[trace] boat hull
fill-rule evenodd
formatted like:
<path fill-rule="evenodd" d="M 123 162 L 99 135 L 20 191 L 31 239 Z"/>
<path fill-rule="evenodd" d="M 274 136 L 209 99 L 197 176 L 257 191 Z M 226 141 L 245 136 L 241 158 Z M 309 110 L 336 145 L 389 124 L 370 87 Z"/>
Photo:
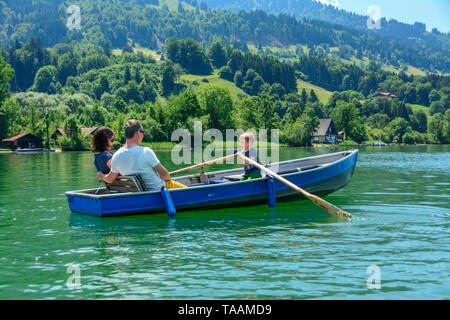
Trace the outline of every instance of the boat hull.
<path fill-rule="evenodd" d="M 268 178 L 236 182 L 231 182 L 179 189 L 170 190 L 171 197 L 177 211 L 244 206 L 268 202 L 268 191 L 269 187 Z M 151 192 L 105 195 L 81 194 L 77 191 L 66 193 L 71 211 L 86 214 L 102 217 L 129 214 L 154 213 L 166 212 L 166 207 L 161 192 Z M 288 180 L 311 193 L 321 196 L 329 194 L 346 186 L 350 181 L 356 166 L 358 151 L 356 150 L 340 160 L 325 166 L 313 170 L 282 175 Z M 276 201 L 288 201 L 305 199 L 302 195 L 275 179 Z"/>

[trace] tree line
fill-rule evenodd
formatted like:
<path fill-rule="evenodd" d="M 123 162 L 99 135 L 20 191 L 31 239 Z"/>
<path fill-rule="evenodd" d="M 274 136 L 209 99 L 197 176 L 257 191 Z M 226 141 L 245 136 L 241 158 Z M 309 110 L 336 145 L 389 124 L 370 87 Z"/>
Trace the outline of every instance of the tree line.
<path fill-rule="evenodd" d="M 450 143 L 448 99 L 449 89 L 446 77 L 435 75 L 416 77 L 387 73 L 373 66 L 366 70 L 344 65 L 336 65 L 343 68 L 354 68 L 352 82 L 360 84 L 365 76 L 381 80 L 380 84 L 370 88 L 370 92 L 391 82 L 418 87 L 424 85 L 433 87 L 426 96 L 433 101 L 428 111 L 432 117 L 401 99 L 373 98 L 355 90 L 346 90 L 333 93 L 327 103 L 320 102 L 314 90 L 297 92 L 292 86 L 274 81 L 289 73 L 291 81 L 296 79 L 292 71 L 296 69 L 309 70 L 304 66 L 285 63 L 272 56 L 259 56 L 241 51 L 217 41 L 206 50 L 192 39 L 180 40 L 171 39 L 175 49 L 173 55 L 166 51 L 163 55 L 174 58 L 158 65 L 152 57 L 124 49 L 121 55 L 115 56 L 108 47 L 88 46 L 73 46 L 69 44 L 60 44 L 50 49 L 44 49 L 37 38 L 22 46 L 20 44 L 12 50 L 3 52 L 7 58 L 17 62 L 20 56 L 32 55 L 35 65 L 42 67 L 24 70 L 19 63 L 12 67 L 1 58 L 0 62 L 0 139 L 26 130 L 42 138 L 57 128 L 66 128 L 70 135 L 60 139 L 59 143 L 66 149 L 82 149 L 87 147 L 78 128 L 108 125 L 118 133 L 118 141 L 123 142 L 122 126 L 127 119 L 134 118 L 142 120 L 146 129 L 146 140 L 151 141 L 170 141 L 172 131 L 181 127 L 192 131 L 194 121 L 201 120 L 205 129 L 216 128 L 223 131 L 228 128 L 281 128 L 281 141 L 292 146 L 309 145 L 321 118 L 331 117 L 347 139 L 358 142 L 381 139 L 386 142 L 411 143 Z M 199 63 L 205 65 L 242 88 L 247 94 L 235 100 L 227 87 L 205 83 L 196 88 L 191 89 L 178 80 L 181 74 L 198 67 Z M 12 98 L 9 93 L 21 80 L 34 74 L 34 80 L 27 91 L 16 91 Z M 327 61 L 308 59 L 304 63 L 322 61 L 326 67 Z M 444 107 L 438 108 L 434 102 L 441 102 Z M 185 60 L 184 55 L 192 57 Z"/>
<path fill-rule="evenodd" d="M 364 69 L 353 64 L 347 64 L 335 58 L 325 58 L 317 56 L 307 55 L 301 55 L 298 60 L 294 65 L 296 70 L 300 72 L 303 79 L 317 85 L 325 88 L 331 91 L 337 91 L 354 90 L 360 92 L 367 97 L 379 91 L 390 92 L 396 94 L 400 100 L 412 104 L 417 104 L 432 107 L 432 113 L 438 111 L 443 112 L 450 107 L 449 93 L 450 83 L 450 76 L 444 75 L 431 74 L 424 76 L 407 75 L 403 70 L 398 74 L 383 70 L 373 61 Z"/>
<path fill-rule="evenodd" d="M 111 0 L 99 2 L 95 0 L 84 0 L 78 1 L 82 11 L 83 30 L 71 30 L 66 27 L 66 5 L 60 1 L 36 0 L 41 9 L 38 14 L 33 13 L 31 1 L 25 1 L 21 4 L 11 1 L 0 3 L 0 13 L 4 22 L 0 25 L 0 45 L 10 47 L 18 40 L 24 42 L 33 37 L 40 36 L 45 46 L 53 46 L 57 43 L 77 41 L 96 44 L 102 46 L 109 42 L 115 49 L 127 46 L 130 41 L 152 49 L 159 49 L 173 36 L 182 39 L 191 38 L 207 46 L 219 39 L 226 43 L 240 43 L 253 42 L 258 46 L 267 45 L 287 46 L 293 44 L 341 46 L 346 45 L 368 57 L 376 57 L 378 62 L 394 65 L 400 61 L 418 67 L 446 72 L 450 71 L 450 60 L 448 47 L 449 39 L 447 35 L 427 33 L 419 38 L 415 37 L 399 37 L 385 36 L 317 20 L 297 20 L 294 16 L 283 13 L 272 15 L 263 11 L 239 12 L 228 12 L 197 7 L 193 10 L 169 11 L 167 7 L 145 6 L 140 1 L 122 2 Z"/>

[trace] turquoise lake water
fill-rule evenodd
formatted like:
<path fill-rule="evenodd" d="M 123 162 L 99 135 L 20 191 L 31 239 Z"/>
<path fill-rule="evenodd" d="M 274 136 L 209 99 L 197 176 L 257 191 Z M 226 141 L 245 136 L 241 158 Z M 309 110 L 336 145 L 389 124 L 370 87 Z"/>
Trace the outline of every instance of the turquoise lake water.
<path fill-rule="evenodd" d="M 309 202 L 279 203 L 273 210 L 264 205 L 241 208 L 180 212 L 176 219 L 169 219 L 166 214 L 131 216 L 103 219 L 70 213 L 64 191 L 97 187 L 91 153 L 65 153 L 30 155 L 0 154 L 0 299 L 350 299 L 450 299 L 450 146 L 407 146 L 401 147 L 362 147 L 353 180 L 346 188 L 326 197 L 328 201 L 352 213 L 355 221 L 347 222 L 330 216 Z M 281 148 L 280 161 L 340 150 L 319 148 Z M 368 266 L 379 268 L 380 289 L 368 288 Z M 80 287 L 67 287 L 67 281 L 73 274 L 69 267 L 79 267 Z M 157 150 L 157 155 L 169 169 L 180 168 L 170 165 L 170 152 Z"/>

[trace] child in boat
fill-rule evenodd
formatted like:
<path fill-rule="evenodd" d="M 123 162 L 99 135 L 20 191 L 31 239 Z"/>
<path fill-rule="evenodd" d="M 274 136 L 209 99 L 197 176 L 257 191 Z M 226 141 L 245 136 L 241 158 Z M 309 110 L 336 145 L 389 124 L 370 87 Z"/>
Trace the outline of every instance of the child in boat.
<path fill-rule="evenodd" d="M 241 152 L 247 157 L 259 163 L 258 155 L 256 149 L 253 148 L 252 145 L 255 139 L 253 132 L 247 132 L 242 134 L 239 139 L 242 150 Z M 244 174 L 240 180 L 256 179 L 262 177 L 260 169 L 248 163 L 244 163 Z"/>
<path fill-rule="evenodd" d="M 94 161 L 95 166 L 98 172 L 102 172 L 104 174 L 109 174 L 111 166 L 111 162 L 113 155 L 109 151 L 113 149 L 114 143 L 114 132 L 112 129 L 105 127 L 101 127 L 96 131 L 92 140 L 92 150 L 95 154 Z"/>

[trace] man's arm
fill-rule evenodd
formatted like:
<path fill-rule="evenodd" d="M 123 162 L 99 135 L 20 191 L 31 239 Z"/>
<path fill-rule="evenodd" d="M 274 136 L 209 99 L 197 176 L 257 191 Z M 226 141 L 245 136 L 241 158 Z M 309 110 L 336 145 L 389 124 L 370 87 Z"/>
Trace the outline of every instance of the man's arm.
<path fill-rule="evenodd" d="M 117 178 L 119 175 L 119 173 L 113 173 L 112 171 L 108 174 L 106 175 L 100 171 L 99 171 L 96 176 L 99 182 L 103 180 L 105 182 L 110 184 L 114 182 Z"/>
<path fill-rule="evenodd" d="M 170 173 L 167 170 L 167 169 L 160 163 L 154 167 L 153 168 L 158 174 L 161 179 L 165 181 L 170 181 L 171 179 Z"/>

